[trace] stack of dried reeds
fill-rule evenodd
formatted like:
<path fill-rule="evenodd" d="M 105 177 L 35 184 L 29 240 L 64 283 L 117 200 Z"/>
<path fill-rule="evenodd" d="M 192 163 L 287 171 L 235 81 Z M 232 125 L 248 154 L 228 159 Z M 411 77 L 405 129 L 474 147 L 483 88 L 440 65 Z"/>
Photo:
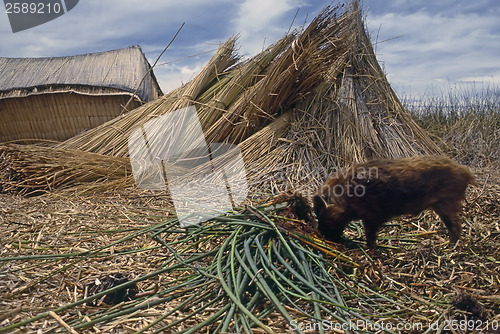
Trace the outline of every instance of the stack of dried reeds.
<path fill-rule="evenodd" d="M 113 184 L 117 186 L 127 186 L 130 181 L 128 177 L 131 173 L 130 165 L 128 159 L 107 156 L 75 150 L 66 150 L 30 145 L 19 145 L 9 144 L 0 146 L 0 192 L 17 192 L 27 195 L 37 195 L 49 190 L 85 184 L 87 188 L 97 189 L 104 184 L 106 188 Z"/>
<path fill-rule="evenodd" d="M 104 124 L 57 145 L 62 150 L 75 149 L 116 157 L 128 157 L 128 138 L 136 130 L 151 120 L 188 106 L 196 106 L 207 144 L 222 142 L 236 144 L 240 147 L 247 171 L 249 183 L 255 188 L 277 191 L 292 187 L 303 191 L 314 188 L 329 172 L 341 166 L 374 157 L 395 157 L 439 152 L 438 148 L 411 118 L 401 105 L 378 64 L 364 27 L 361 14 L 356 2 L 351 5 L 325 8 L 301 33 L 296 32 L 286 36 L 268 49 L 246 61 L 238 62 L 239 58 L 235 53 L 235 36 L 223 44 L 204 68 L 192 81 L 162 97 Z"/>
<path fill-rule="evenodd" d="M 207 103 L 209 98 L 217 91 L 217 81 L 221 78 L 221 74 L 236 63 L 238 58 L 234 53 L 236 38 L 232 38 L 222 45 L 197 76 L 187 84 L 150 103 L 144 105 L 130 112 L 70 139 L 56 146 L 62 149 L 75 149 L 107 155 L 124 157 L 128 156 L 128 138 L 133 131 L 150 120 L 165 114 L 191 105 L 199 100 L 199 103 Z"/>
<path fill-rule="evenodd" d="M 238 57 L 234 54 L 235 38 L 232 38 L 221 47 L 204 68 L 192 81 L 158 100 L 140 107 L 132 112 L 64 142 L 57 147 L 67 149 L 79 149 L 96 153 L 118 156 L 128 156 L 127 140 L 130 134 L 136 129 L 151 119 L 194 104 L 197 108 L 200 120 L 205 131 L 207 143 L 224 142 L 239 143 L 261 129 L 277 116 L 308 96 L 333 68 L 339 73 L 345 65 L 349 49 L 355 40 L 353 32 L 356 21 L 357 11 L 349 10 L 342 11 L 337 7 L 328 7 L 300 34 L 287 35 L 276 44 L 252 58 L 233 67 Z"/>
<path fill-rule="evenodd" d="M 330 71 L 317 88 L 305 99 L 288 112 L 289 128 L 281 138 L 274 140 L 273 149 L 253 160 L 250 179 L 258 186 L 277 191 L 293 188 L 307 192 L 315 189 L 331 173 L 350 164 L 376 158 L 393 158 L 416 155 L 441 153 L 439 148 L 415 122 L 401 104 L 391 87 L 378 63 L 368 36 L 365 31 L 361 17 L 356 10 L 349 33 L 353 40 L 345 57 L 336 59 L 338 63 L 330 67 Z M 243 151 L 254 152 L 261 152 L 261 138 L 256 136 L 244 142 Z M 274 122 L 282 123 L 281 119 Z"/>

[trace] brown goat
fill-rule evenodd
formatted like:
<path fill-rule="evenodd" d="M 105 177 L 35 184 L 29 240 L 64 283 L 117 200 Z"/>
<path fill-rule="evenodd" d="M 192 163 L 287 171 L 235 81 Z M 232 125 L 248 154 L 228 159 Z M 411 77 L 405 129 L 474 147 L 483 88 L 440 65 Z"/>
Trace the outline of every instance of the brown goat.
<path fill-rule="evenodd" d="M 318 229 L 328 240 L 339 241 L 347 224 L 354 220 L 362 220 L 364 226 L 368 248 L 375 247 L 377 232 L 383 224 L 391 218 L 405 214 L 417 214 L 428 208 L 432 208 L 440 217 L 448 229 L 451 242 L 456 243 L 460 237 L 461 227 L 458 214 L 461 208 L 461 202 L 465 197 L 465 191 L 469 183 L 473 182 L 474 178 L 470 171 L 465 167 L 445 157 L 439 156 L 421 156 L 409 158 L 373 160 L 365 163 L 358 164 L 338 172 L 329 177 L 313 198 L 315 214 L 318 220 Z"/>

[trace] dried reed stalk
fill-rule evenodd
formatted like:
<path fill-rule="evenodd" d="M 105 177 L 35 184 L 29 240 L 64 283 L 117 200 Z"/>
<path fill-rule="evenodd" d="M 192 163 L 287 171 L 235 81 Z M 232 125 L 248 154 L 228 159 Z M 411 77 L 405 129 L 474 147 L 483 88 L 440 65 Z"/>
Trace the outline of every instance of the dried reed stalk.
<path fill-rule="evenodd" d="M 152 119 L 163 115 L 171 111 L 192 105 L 198 96 L 205 91 L 210 84 L 222 73 L 227 69 L 235 64 L 237 60 L 233 52 L 235 47 L 236 38 L 232 37 L 220 47 L 216 53 L 194 79 L 185 85 L 150 103 L 144 105 L 126 114 L 112 120 L 66 141 L 56 146 L 57 148 L 66 149 L 77 149 L 102 154 L 123 157 L 128 156 L 128 146 L 127 141 L 129 136 L 134 130 Z"/>
<path fill-rule="evenodd" d="M 441 153 L 440 149 L 416 123 L 402 106 L 379 66 L 359 13 L 356 7 L 352 7 L 354 11 L 349 34 L 353 39 L 348 52 L 336 58 L 322 82 L 308 97 L 289 112 L 289 129 L 281 140 L 276 141 L 274 149 L 267 148 L 263 154 L 258 154 L 259 149 L 252 147 L 253 154 L 245 154 L 247 165 L 259 166 L 251 169 L 251 183 L 254 188 L 271 190 L 277 193 L 291 188 L 307 193 L 315 190 L 330 173 L 353 163 L 381 157 L 394 158 L 413 155 Z M 264 142 L 269 139 L 261 137 Z"/>
<path fill-rule="evenodd" d="M 127 180 L 131 174 L 129 159 L 113 157 L 75 150 L 66 150 L 28 145 L 11 145 L 0 146 L 0 192 L 17 192 L 28 195 L 34 195 L 42 193 L 48 190 L 83 184 L 94 186 L 100 184 L 114 182 Z"/>
<path fill-rule="evenodd" d="M 221 119 L 228 109 L 234 105 L 244 102 L 239 98 L 246 95 L 248 90 L 264 78 L 265 78 L 269 67 L 278 55 L 285 51 L 293 40 L 294 36 L 293 34 L 284 37 L 275 44 L 246 61 L 240 64 L 230 71 L 226 75 L 221 81 L 222 89 L 212 96 L 210 100 L 205 104 L 200 101 L 196 103 L 201 124 L 204 129 L 208 129 Z"/>
<path fill-rule="evenodd" d="M 324 80 L 324 75 L 329 71 L 332 64 L 338 63 L 337 59 L 344 57 L 352 41 L 352 24 L 356 13 L 348 11 L 339 13 L 339 7 L 327 7 L 293 42 L 289 48 L 273 61 L 266 74 L 265 78 L 249 89 L 214 125 L 206 131 L 207 142 L 214 142 L 228 141 L 234 143 L 238 143 L 244 140 L 267 124 L 272 119 L 309 95 L 313 88 Z"/>

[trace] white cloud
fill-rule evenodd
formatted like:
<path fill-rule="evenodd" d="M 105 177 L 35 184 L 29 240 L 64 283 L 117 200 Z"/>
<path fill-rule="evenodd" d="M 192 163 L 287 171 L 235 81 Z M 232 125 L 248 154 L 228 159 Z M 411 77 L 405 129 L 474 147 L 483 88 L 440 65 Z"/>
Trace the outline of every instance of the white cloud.
<path fill-rule="evenodd" d="M 164 93 L 167 93 L 172 90 L 177 88 L 193 79 L 203 68 L 205 65 L 205 61 L 196 61 L 194 64 L 184 65 L 180 63 L 175 63 L 161 64 L 160 62 L 154 70 L 155 75 Z M 149 63 L 152 63 L 151 59 Z"/>
<path fill-rule="evenodd" d="M 33 54 L 29 56 L 61 55 L 77 48 L 90 52 L 99 49 L 98 51 L 138 44 L 158 44 L 157 48 L 162 49 L 184 21 L 186 25 L 177 40 L 183 42 L 200 43 L 198 36 L 193 30 L 200 30 L 209 31 L 212 27 L 207 25 L 211 19 L 215 20 L 221 11 L 231 1 L 227 0 L 213 0 L 209 2 L 198 0 L 176 0 L 172 1 L 154 0 L 143 1 L 139 0 L 88 0 L 79 2 L 75 8 L 66 14 L 52 21 L 28 30 L 13 34 L 7 20 L 1 22 L 0 29 L 0 40 L 2 44 L 2 56 L 24 56 L 32 50 L 45 50 L 44 54 Z M 215 36 L 220 32 L 213 31 Z M 18 47 L 7 47 L 13 44 Z"/>
<path fill-rule="evenodd" d="M 500 33 L 498 29 L 498 16 L 491 14 L 463 13 L 450 16 L 429 13 L 423 10 L 409 14 L 388 13 L 376 16 L 368 14 L 368 23 L 373 39 L 380 26 L 379 41 L 388 39 L 389 41 L 377 44 L 377 56 L 379 60 L 384 62 L 389 81 L 398 92 L 407 94 L 411 93 L 423 94 L 431 89 L 440 88 L 444 91 L 456 82 L 474 80 L 482 82 L 490 82 L 498 79 L 499 68 L 496 54 L 500 54 Z M 389 40 L 397 36 L 401 37 Z"/>
<path fill-rule="evenodd" d="M 246 0 L 239 8 L 238 16 L 232 20 L 234 30 L 241 35 L 242 52 L 246 54 L 254 54 L 273 43 L 286 34 L 289 27 L 292 23 L 295 14 L 292 10 L 300 7 L 301 3 L 294 0 Z"/>

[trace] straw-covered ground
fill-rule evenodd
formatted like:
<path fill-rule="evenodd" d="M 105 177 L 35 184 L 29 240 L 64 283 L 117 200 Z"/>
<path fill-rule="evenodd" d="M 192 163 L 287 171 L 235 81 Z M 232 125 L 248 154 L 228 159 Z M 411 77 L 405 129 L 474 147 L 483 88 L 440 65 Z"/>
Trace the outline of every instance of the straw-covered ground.
<path fill-rule="evenodd" d="M 280 234 L 272 233 L 261 246 L 273 262 L 272 241 L 279 235 L 304 251 L 321 255 L 322 260 L 311 266 L 314 271 L 320 267 L 329 273 L 343 307 L 323 303 L 318 311 L 297 291 L 306 291 L 303 281 L 294 293 L 293 285 L 283 288 L 271 285 L 281 281 L 260 262 L 253 278 L 233 277 L 234 281 L 240 282 L 244 292 L 238 298 L 243 303 L 257 296 L 250 309 L 258 317 L 263 326 L 252 324 L 254 332 L 303 330 L 312 333 L 313 321 L 303 314 L 320 312 L 325 330 L 336 329 L 329 320 L 341 325 L 341 319 L 349 319 L 370 332 L 388 329 L 394 332 L 419 333 L 430 328 L 433 333 L 438 327 L 446 333 L 496 332 L 500 321 L 500 174 L 496 168 L 474 169 L 478 183 L 469 189 L 465 206 L 462 239 L 455 248 L 448 244 L 447 233 L 433 212 L 427 211 L 418 216 L 398 219 L 384 228 L 379 239 L 379 248 L 373 252 L 365 252 L 363 233 L 355 223 L 346 234 L 357 243 L 350 248 L 307 238 L 310 229 L 292 219 L 293 214 L 275 198 L 228 215 L 227 220 L 205 225 L 204 229 L 188 236 L 175 225 L 169 224 L 172 212 L 168 199 L 160 194 L 132 191 L 115 191 L 97 195 L 76 195 L 65 192 L 36 197 L 1 195 L 0 234 L 1 245 L 0 266 L 0 332 L 15 324 L 9 331 L 46 333 L 64 330 L 64 326 L 78 332 L 132 333 L 148 327 L 144 332 L 165 331 L 186 331 L 212 317 L 232 300 L 220 287 L 221 283 L 211 261 L 220 256 L 221 270 L 229 274 L 235 270 L 223 257 L 237 249 L 239 239 L 232 233 L 246 224 L 263 224 L 260 231 L 266 231 L 266 219 L 272 220 Z M 136 280 L 137 291 L 129 293 L 132 297 L 115 306 L 106 304 L 103 297 L 84 303 L 78 303 L 89 295 L 92 283 L 103 282 L 109 274 Z M 266 296 L 257 294 L 255 284 L 259 276 L 281 301 L 290 320 L 288 324 L 275 306 L 264 312 L 271 302 Z M 272 263 L 288 279 L 294 282 L 299 274 L 286 266 L 293 258 L 287 258 L 283 264 Z M 227 319 L 215 317 L 213 323 L 197 328 L 201 332 L 212 332 Z M 227 240 L 234 240 L 234 245 L 218 255 Z M 175 266 L 194 256 L 200 256 L 196 261 Z M 248 245 L 246 251 L 254 253 L 256 245 Z M 279 289 L 290 292 L 285 299 Z M 318 298 L 313 290 L 308 292 L 310 297 Z M 319 281 L 317 286 L 326 286 L 328 282 Z M 398 324 L 407 327 L 403 330 L 396 330 Z M 322 308 L 331 308 L 331 315 Z M 454 331 L 445 330 L 448 324 Z"/>

